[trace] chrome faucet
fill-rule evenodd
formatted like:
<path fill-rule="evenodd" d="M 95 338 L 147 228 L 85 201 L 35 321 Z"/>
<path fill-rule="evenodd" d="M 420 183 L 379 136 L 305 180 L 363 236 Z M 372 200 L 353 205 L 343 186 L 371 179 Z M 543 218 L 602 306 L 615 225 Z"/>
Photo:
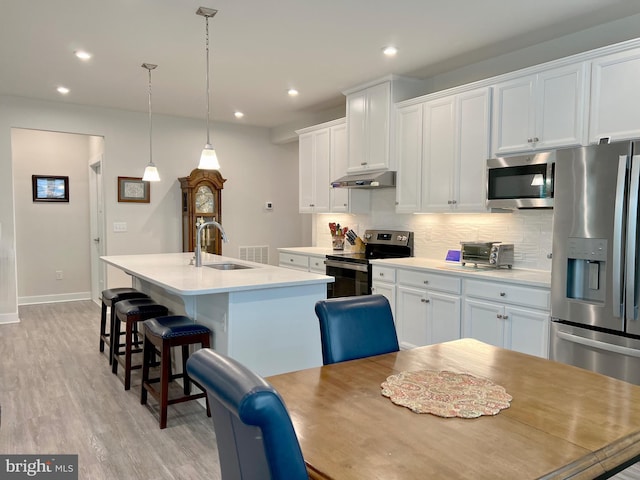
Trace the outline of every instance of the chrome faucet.
<path fill-rule="evenodd" d="M 206 227 L 211 225 L 216 227 L 220 230 L 222 237 L 223 243 L 228 243 L 228 239 L 222 225 L 215 221 L 207 221 L 198 225 L 196 235 L 195 260 L 195 267 L 202 267 L 201 248 L 201 242 L 202 230 Z"/>

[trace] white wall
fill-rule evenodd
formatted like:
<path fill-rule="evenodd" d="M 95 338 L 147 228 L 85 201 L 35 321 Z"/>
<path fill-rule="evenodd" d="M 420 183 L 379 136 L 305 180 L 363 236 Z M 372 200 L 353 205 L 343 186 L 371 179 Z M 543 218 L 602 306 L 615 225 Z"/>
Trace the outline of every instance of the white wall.
<path fill-rule="evenodd" d="M 11 134 L 15 193 L 16 235 L 16 253 L 18 272 L 18 295 L 20 304 L 45 302 L 52 298 L 69 300 L 90 298 L 91 283 L 89 229 L 88 178 L 88 161 L 90 154 L 90 137 L 85 135 L 64 134 L 55 132 L 19 129 L 12 129 Z M 69 202 L 34 202 L 32 194 L 32 177 L 34 175 L 61 175 L 69 177 Z M 56 279 L 56 271 L 62 272 L 62 279 Z"/>
<path fill-rule="evenodd" d="M 159 169 L 162 181 L 151 185 L 151 204 L 117 203 L 117 176 L 140 177 L 148 160 L 148 114 L 4 96 L 0 97 L 0 322 L 17 321 L 15 246 L 14 197 L 11 144 L 11 127 L 104 136 L 104 156 L 103 171 L 106 219 L 106 251 L 108 255 L 181 251 L 180 210 L 180 190 L 177 178 L 188 175 L 195 168 L 206 139 L 205 122 L 200 120 L 154 115 L 154 161 Z M 221 174 L 227 179 L 222 196 L 222 220 L 231 242 L 223 245 L 223 255 L 238 256 L 238 246 L 265 245 L 270 246 L 270 263 L 277 264 L 277 247 L 303 243 L 303 217 L 298 213 L 297 184 L 297 144 L 275 145 L 270 142 L 268 129 L 229 124 L 213 123 L 212 138 L 222 165 Z M 108 287 L 131 284 L 127 276 L 108 269 Z M 113 222 L 127 222 L 127 233 L 113 233 Z M 268 200 L 274 203 L 273 211 L 265 211 L 262 204 Z"/>

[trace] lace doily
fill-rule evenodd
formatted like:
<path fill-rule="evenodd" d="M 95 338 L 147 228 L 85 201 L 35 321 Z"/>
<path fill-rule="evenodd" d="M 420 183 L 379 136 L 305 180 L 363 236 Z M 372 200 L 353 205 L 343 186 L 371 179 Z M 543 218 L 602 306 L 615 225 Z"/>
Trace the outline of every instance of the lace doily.
<path fill-rule="evenodd" d="M 406 407 L 417 413 L 429 413 L 442 417 L 476 418 L 483 415 L 496 415 L 501 410 L 509 407 L 512 396 L 508 394 L 502 386 L 496 385 L 492 381 L 467 374 L 456 373 L 447 371 L 439 371 L 422 370 L 424 371 L 402 372 L 388 377 L 386 381 L 381 384 L 383 396 L 389 397 L 393 403 Z"/>

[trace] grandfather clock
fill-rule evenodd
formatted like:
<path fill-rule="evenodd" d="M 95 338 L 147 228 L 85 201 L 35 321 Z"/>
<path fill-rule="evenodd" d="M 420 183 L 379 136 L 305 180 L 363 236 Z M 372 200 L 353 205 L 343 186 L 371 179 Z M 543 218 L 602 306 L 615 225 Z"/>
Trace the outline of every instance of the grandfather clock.
<path fill-rule="evenodd" d="M 183 252 L 195 252 L 197 226 L 206 221 L 214 220 L 221 224 L 221 192 L 225 180 L 217 170 L 203 170 L 195 168 L 188 177 L 179 178 L 182 192 L 182 220 Z M 206 252 L 221 255 L 221 235 L 219 229 L 212 227 L 203 229 L 201 241 L 202 250 Z"/>

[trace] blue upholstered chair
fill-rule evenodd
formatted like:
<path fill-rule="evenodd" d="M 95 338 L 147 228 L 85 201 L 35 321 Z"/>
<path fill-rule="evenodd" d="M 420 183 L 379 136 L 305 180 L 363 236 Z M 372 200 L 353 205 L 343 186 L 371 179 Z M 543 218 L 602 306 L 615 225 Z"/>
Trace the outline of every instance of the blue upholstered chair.
<path fill-rule="evenodd" d="M 388 300 L 382 295 L 363 295 L 350 297 L 341 297 L 318 301 L 315 306 L 315 311 L 319 319 L 321 337 L 323 361 L 324 365 L 365 357 L 398 351 L 399 347 L 393 316 Z"/>
<path fill-rule="evenodd" d="M 219 354 L 210 349 L 200 349 L 187 360 L 187 371 L 190 377 L 206 390 L 213 418 L 223 479 L 262 480 L 308 480 L 308 475 L 297 437 L 284 402 L 275 389 L 263 379 L 235 360 Z"/>

